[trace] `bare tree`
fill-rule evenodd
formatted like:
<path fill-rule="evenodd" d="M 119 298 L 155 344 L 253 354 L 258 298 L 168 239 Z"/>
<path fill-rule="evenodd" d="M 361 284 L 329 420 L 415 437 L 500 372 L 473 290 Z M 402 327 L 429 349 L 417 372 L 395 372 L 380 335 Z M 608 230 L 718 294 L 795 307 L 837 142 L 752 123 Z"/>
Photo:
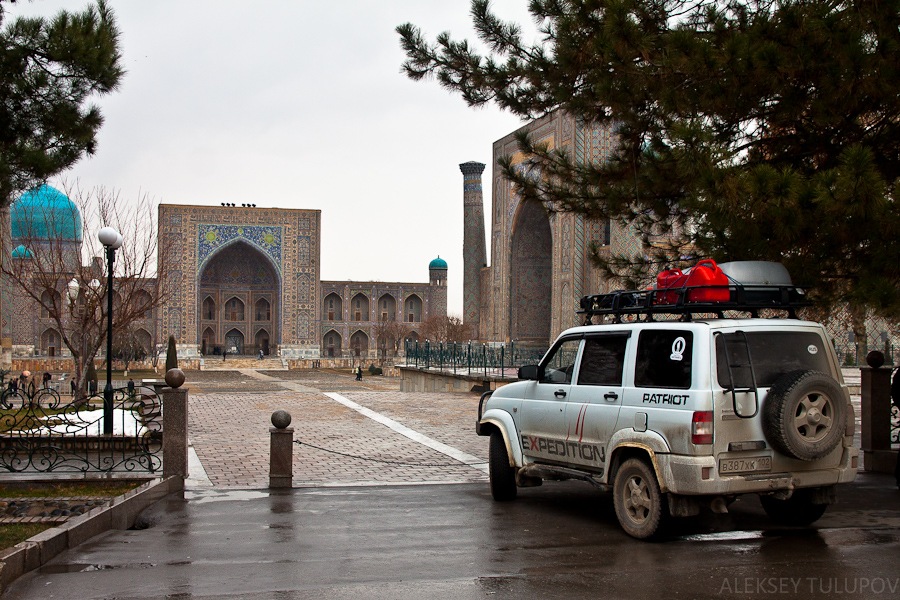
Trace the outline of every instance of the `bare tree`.
<path fill-rule="evenodd" d="M 412 329 L 410 325 L 391 319 L 382 319 L 377 322 L 374 327 L 374 331 L 377 343 L 379 348 L 390 349 L 392 356 L 398 354 L 400 346 L 405 338 L 408 336 Z"/>
<path fill-rule="evenodd" d="M 113 309 L 113 331 L 127 331 L 135 325 L 143 325 L 153 337 L 157 329 L 152 315 L 168 294 L 168 279 L 159 266 L 172 263 L 159 255 L 167 249 L 157 247 L 156 203 L 144 193 L 134 202 L 126 202 L 118 192 L 102 187 L 90 190 L 66 186 L 66 193 L 75 205 L 67 208 L 51 205 L 42 208 L 38 202 L 27 219 L 19 219 L 14 248 L 6 239 L 0 270 L 11 284 L 16 310 L 34 310 L 40 316 L 42 328 L 54 329 L 73 358 L 74 378 L 78 390 L 84 392 L 86 371 L 106 341 L 108 306 L 107 250 L 98 240 L 97 233 L 101 227 L 112 226 L 123 236 L 123 244 L 114 252 Z"/>
<path fill-rule="evenodd" d="M 471 340 L 471 329 L 468 325 L 464 324 L 460 317 L 450 315 L 446 316 L 435 315 L 428 318 L 422 325 L 422 331 L 425 338 L 432 341 L 439 342 L 462 342 Z"/>

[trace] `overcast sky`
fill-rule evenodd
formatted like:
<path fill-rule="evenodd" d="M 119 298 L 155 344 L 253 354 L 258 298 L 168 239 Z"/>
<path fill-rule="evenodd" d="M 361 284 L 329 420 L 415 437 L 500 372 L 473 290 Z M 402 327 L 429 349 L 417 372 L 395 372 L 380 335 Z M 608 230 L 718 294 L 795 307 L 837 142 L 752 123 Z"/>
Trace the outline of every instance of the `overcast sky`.
<path fill-rule="evenodd" d="M 105 119 L 96 153 L 50 183 L 77 182 L 82 187 L 106 186 L 134 199 L 144 192 L 160 203 L 217 205 L 222 202 L 253 203 L 260 207 L 320 209 L 322 213 L 321 278 L 328 280 L 428 281 L 427 264 L 438 255 L 449 263 L 449 313 L 462 315 L 462 176 L 457 165 L 471 160 L 486 163 L 484 194 L 489 207 L 492 143 L 522 125 L 518 119 L 495 108 L 470 109 L 459 96 L 442 89 L 435 81 L 413 82 L 399 72 L 404 57 L 394 28 L 407 20 L 422 28 L 430 40 L 447 29 L 457 38 L 474 39 L 467 0 L 348 0 L 235 2 L 220 0 L 110 0 L 121 32 L 123 60 L 127 72 L 119 91 L 99 100 Z M 62 8 L 74 11 L 88 6 L 87 0 L 24 0 L 6 5 L 8 21 L 18 15 L 53 15 Z M 527 0 L 494 0 L 495 11 L 502 17 L 528 25 Z"/>

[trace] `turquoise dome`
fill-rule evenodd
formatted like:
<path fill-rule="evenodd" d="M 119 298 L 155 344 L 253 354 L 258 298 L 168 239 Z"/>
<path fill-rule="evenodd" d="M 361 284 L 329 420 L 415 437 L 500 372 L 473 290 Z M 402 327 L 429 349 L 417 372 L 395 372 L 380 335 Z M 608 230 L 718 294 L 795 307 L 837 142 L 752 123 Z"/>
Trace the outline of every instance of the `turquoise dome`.
<path fill-rule="evenodd" d="M 433 260 L 429 263 L 429 269 L 440 269 L 447 270 L 448 268 L 447 262 L 438 256 L 438 257 Z"/>
<path fill-rule="evenodd" d="M 23 259 L 30 259 L 34 257 L 31 251 L 23 245 L 19 245 L 13 250 L 11 254 L 12 258 Z"/>
<path fill-rule="evenodd" d="M 46 184 L 22 194 L 13 204 L 10 211 L 12 239 L 68 241 L 82 242 L 82 220 L 79 209 L 65 194 Z"/>

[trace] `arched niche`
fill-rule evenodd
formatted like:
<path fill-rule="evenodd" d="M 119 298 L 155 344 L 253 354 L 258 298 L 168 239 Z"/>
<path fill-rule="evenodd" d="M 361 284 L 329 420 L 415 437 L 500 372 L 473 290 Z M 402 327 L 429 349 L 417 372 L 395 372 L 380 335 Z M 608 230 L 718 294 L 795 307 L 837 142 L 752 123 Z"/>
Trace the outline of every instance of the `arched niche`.
<path fill-rule="evenodd" d="M 367 356 L 369 348 L 369 337 L 365 332 L 358 330 L 350 337 L 350 348 L 353 355 L 358 358 Z"/>
<path fill-rule="evenodd" d="M 342 301 L 340 296 L 335 293 L 329 293 L 323 300 L 323 313 L 326 321 L 339 321 L 343 319 L 342 314 Z"/>
<path fill-rule="evenodd" d="M 351 299 L 351 320 L 356 322 L 369 321 L 369 315 L 370 305 L 368 296 L 362 293 L 358 293 Z"/>
<path fill-rule="evenodd" d="M 522 202 L 514 222 L 510 259 L 510 339 L 547 345 L 550 340 L 551 305 L 552 299 L 552 235 L 548 216 L 544 207 L 536 202 Z"/>
<path fill-rule="evenodd" d="M 377 310 L 378 320 L 381 321 L 391 321 L 396 320 L 397 304 L 396 300 L 392 294 L 383 294 L 378 300 Z"/>
<path fill-rule="evenodd" d="M 412 323 L 417 323 L 422 321 L 423 305 L 422 299 L 416 294 L 412 294 L 404 301 L 404 321 Z"/>
<path fill-rule="evenodd" d="M 341 357 L 341 343 L 342 339 L 340 334 L 334 330 L 329 330 L 323 337 L 323 342 L 322 346 L 323 350 L 323 355 L 327 357 Z"/>

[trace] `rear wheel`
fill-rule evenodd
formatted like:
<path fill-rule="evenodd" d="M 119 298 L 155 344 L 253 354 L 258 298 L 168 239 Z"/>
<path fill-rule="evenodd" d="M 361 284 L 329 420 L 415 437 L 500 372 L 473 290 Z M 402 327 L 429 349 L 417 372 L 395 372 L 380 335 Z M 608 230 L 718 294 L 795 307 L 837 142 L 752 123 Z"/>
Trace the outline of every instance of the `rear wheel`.
<path fill-rule="evenodd" d="M 618 520 L 624 531 L 633 537 L 640 539 L 647 539 L 657 534 L 667 515 L 664 499 L 652 468 L 642 459 L 632 458 L 625 461 L 616 473 L 614 483 L 614 505 Z"/>
<path fill-rule="evenodd" d="M 507 501 L 515 499 L 517 495 L 517 490 L 515 478 L 515 468 L 510 465 L 506 444 L 501 431 L 495 431 L 490 434 L 489 455 L 489 475 L 492 497 L 497 501 Z"/>
<path fill-rule="evenodd" d="M 785 500 L 768 495 L 761 495 L 760 500 L 764 510 L 773 522 L 783 525 L 789 525 L 804 526 L 809 525 L 821 518 L 825 512 L 828 505 L 813 502 L 814 489 L 803 489 L 795 490 L 791 497 Z"/>

